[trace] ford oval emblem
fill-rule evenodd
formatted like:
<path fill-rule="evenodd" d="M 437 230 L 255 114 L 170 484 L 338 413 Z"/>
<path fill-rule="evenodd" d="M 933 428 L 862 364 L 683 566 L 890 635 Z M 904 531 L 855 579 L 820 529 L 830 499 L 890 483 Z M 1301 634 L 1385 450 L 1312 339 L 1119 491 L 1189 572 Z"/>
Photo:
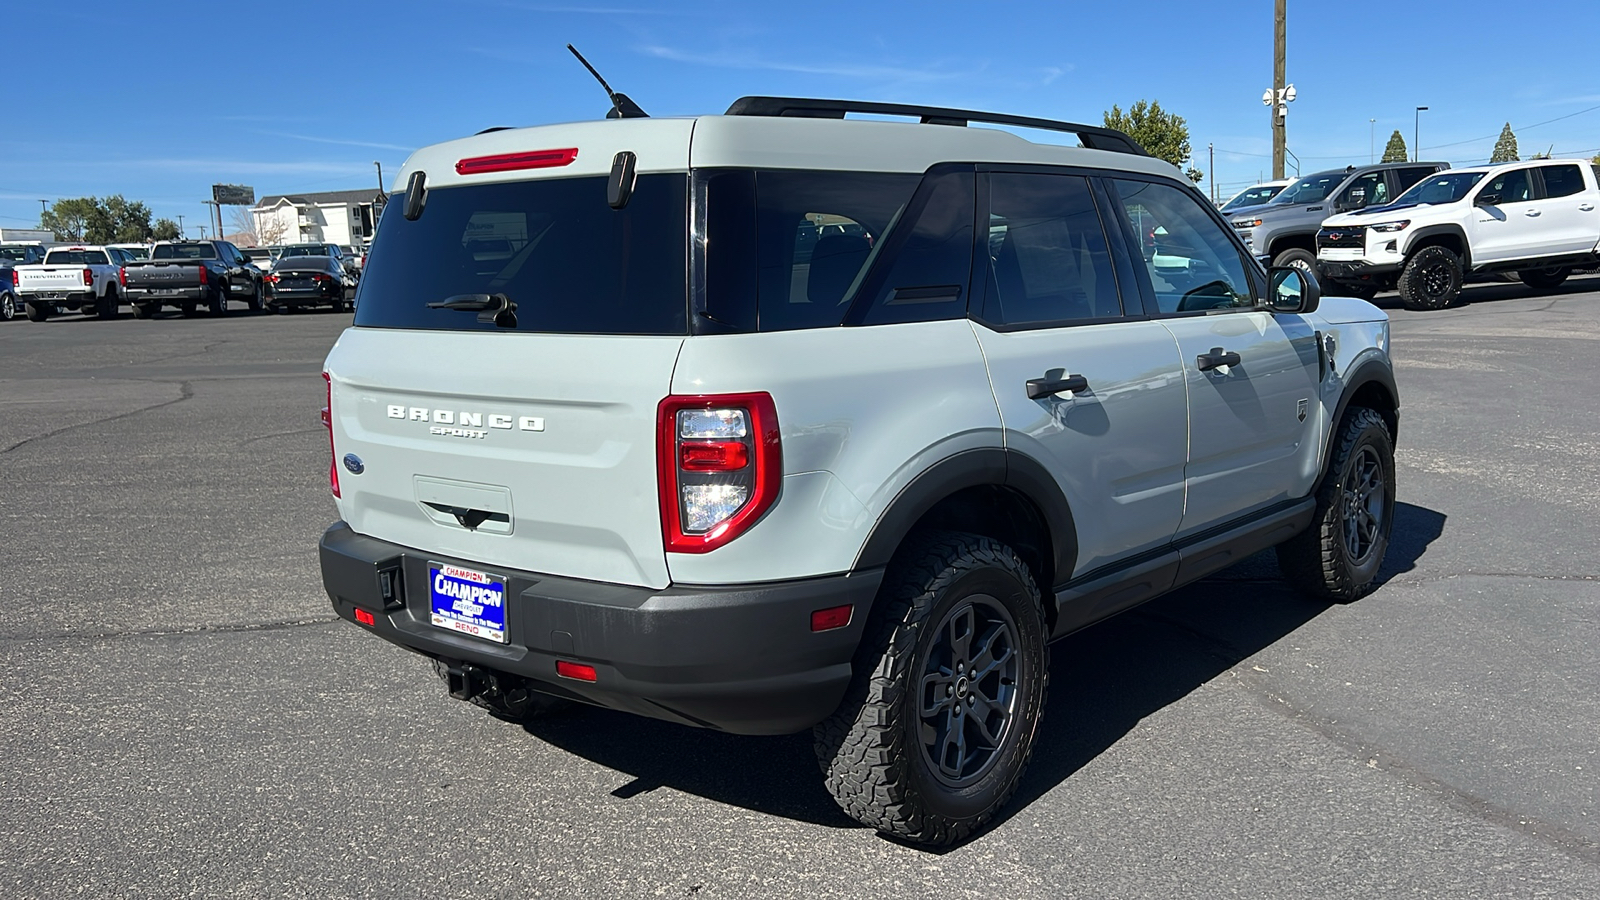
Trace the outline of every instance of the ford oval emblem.
<path fill-rule="evenodd" d="M 352 474 L 359 475 L 364 472 L 364 463 L 357 455 L 350 453 L 343 456 L 343 466 Z"/>

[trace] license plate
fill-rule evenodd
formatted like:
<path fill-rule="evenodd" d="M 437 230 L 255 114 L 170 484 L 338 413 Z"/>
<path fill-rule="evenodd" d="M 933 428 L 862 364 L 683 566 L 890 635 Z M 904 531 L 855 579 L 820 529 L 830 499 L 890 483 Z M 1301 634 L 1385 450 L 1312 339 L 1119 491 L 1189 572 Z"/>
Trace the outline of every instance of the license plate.
<path fill-rule="evenodd" d="M 64 294 L 59 292 L 47 292 L 40 295 L 44 300 L 60 300 L 64 299 Z"/>
<path fill-rule="evenodd" d="M 159 288 L 151 291 L 152 294 L 157 295 L 173 295 L 179 293 L 179 289 L 169 288 Z"/>
<path fill-rule="evenodd" d="M 503 577 L 438 563 L 429 563 L 429 590 L 432 625 L 499 643 L 507 643 L 505 616 L 506 585 Z"/>

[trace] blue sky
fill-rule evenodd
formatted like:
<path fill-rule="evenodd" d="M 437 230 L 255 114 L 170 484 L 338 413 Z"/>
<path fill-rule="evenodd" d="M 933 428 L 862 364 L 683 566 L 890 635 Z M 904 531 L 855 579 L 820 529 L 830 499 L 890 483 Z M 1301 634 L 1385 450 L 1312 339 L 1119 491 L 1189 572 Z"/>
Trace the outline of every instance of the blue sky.
<path fill-rule="evenodd" d="M 1268 114 L 1259 97 L 1271 82 L 1272 0 L 1215 3 L 931 2 L 772 3 L 491 0 L 452 2 L 329 0 L 318 3 L 121 2 L 10 3 L 1 22 L 8 98 L 0 130 L 0 225 L 25 228 L 37 222 L 41 199 L 121 193 L 192 227 L 204 221 L 211 183 L 249 183 L 259 195 L 376 186 L 375 160 L 390 177 L 411 149 L 497 125 L 527 125 L 601 117 L 608 106 L 599 88 L 563 48 L 574 42 L 613 84 L 654 115 L 712 114 L 746 93 L 836 97 L 967 107 L 1096 123 L 1109 106 L 1153 98 L 1188 120 L 1197 164 L 1224 188 L 1239 188 L 1270 171 Z M 1395 2 L 1343 8 L 1290 0 L 1288 76 L 1299 92 L 1288 119 L 1289 146 L 1306 172 L 1369 159 L 1369 129 L 1379 152 L 1396 127 L 1412 142 L 1414 108 L 1420 104 L 1423 156 L 1461 163 L 1486 160 L 1505 121 L 1516 129 L 1524 156 L 1553 147 L 1558 155 L 1600 154 L 1600 2 L 1552 0 L 1532 6 Z M 1214 173 L 1206 160 L 1208 142 L 1218 148 Z"/>

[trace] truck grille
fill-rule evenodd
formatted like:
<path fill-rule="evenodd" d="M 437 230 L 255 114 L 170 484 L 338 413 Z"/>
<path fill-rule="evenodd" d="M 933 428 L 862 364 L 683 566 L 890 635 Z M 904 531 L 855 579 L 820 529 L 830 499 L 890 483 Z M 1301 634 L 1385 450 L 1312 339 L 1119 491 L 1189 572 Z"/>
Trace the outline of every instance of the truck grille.
<path fill-rule="evenodd" d="M 1348 227 L 1343 226 L 1331 228 L 1322 228 L 1317 235 L 1317 244 L 1319 248 L 1325 247 L 1342 248 L 1364 248 L 1366 230 L 1365 226 L 1354 226 Z"/>

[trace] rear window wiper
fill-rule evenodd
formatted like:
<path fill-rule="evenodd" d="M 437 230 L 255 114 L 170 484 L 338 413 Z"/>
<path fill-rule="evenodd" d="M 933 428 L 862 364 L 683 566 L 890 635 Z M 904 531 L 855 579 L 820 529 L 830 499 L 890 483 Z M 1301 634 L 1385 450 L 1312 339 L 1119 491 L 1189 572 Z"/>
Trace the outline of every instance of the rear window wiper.
<path fill-rule="evenodd" d="M 517 304 L 504 294 L 461 294 L 452 296 L 443 301 L 428 303 L 428 308 L 478 312 L 477 320 L 481 323 L 492 324 L 502 328 L 515 328 L 517 324 L 516 314 Z"/>

